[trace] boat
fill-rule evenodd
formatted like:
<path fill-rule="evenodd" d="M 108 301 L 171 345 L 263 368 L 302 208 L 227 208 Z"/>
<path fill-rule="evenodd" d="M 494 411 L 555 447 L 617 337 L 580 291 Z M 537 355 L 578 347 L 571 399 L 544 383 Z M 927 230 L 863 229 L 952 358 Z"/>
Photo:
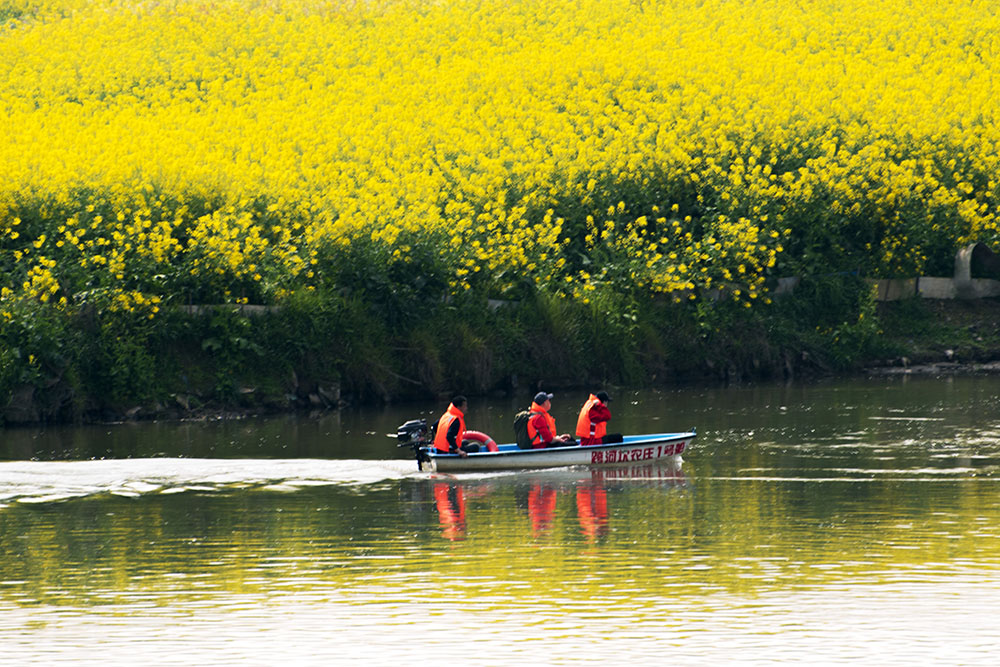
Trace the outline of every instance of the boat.
<path fill-rule="evenodd" d="M 488 445 L 484 451 L 471 452 L 464 456 L 440 452 L 433 446 L 425 419 L 409 420 L 398 428 L 396 434 L 388 436 L 397 438 L 399 447 L 408 447 L 413 450 L 418 464 L 418 470 L 428 472 L 478 472 L 549 468 L 572 466 L 597 466 L 656 462 L 677 457 L 687 449 L 696 436 L 696 430 L 681 432 L 623 436 L 621 442 L 598 445 L 582 446 L 578 444 L 540 449 L 521 449 L 516 443 L 496 444 L 486 436 L 476 438 Z"/>

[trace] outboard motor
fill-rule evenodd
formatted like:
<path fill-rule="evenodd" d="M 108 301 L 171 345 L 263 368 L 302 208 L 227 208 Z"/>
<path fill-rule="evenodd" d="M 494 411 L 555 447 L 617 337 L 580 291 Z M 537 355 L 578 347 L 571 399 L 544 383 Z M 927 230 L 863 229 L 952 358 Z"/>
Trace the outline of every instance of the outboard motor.
<path fill-rule="evenodd" d="M 398 427 L 396 435 L 398 442 L 398 446 L 409 446 L 415 444 L 425 444 L 429 442 L 427 438 L 428 432 L 428 427 L 425 419 L 415 419 L 406 422 Z"/>
<path fill-rule="evenodd" d="M 431 434 L 425 419 L 415 419 L 406 422 L 398 427 L 394 437 L 392 433 L 387 436 L 397 438 L 397 447 L 409 447 L 413 449 L 418 466 L 418 470 L 424 470 L 427 464 L 433 463 L 423 448 L 431 443 Z M 433 466 L 429 469 L 433 472 Z"/>

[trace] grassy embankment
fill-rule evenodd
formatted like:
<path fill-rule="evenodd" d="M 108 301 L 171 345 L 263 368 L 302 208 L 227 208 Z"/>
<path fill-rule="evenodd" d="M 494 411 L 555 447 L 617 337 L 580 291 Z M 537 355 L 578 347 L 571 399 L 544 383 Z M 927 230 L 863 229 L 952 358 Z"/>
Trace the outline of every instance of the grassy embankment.
<path fill-rule="evenodd" d="M 345 398 L 366 400 L 505 389 L 537 383 L 648 382 L 766 377 L 854 368 L 868 360 L 913 354 L 908 336 L 879 335 L 934 322 L 917 303 L 879 314 L 861 278 L 949 274 L 955 249 L 970 241 L 997 242 L 999 138 L 995 116 L 998 19 L 987 6 L 940 0 L 916 7 L 906 2 L 645 2 L 424 2 L 420 0 L 124 3 L 107 0 L 7 0 L 0 8 L 0 122 L 10 130 L 0 142 L 0 405 L 8 421 L 155 413 L 155 405 L 278 409 Z M 769 300 L 776 277 L 809 276 L 793 299 Z M 228 304 L 193 316 L 183 309 L 191 304 Z M 263 316 L 240 316 L 243 304 L 272 308 Z M 944 344 L 965 333 L 927 330 Z M 972 335 L 969 350 L 990 347 Z"/>

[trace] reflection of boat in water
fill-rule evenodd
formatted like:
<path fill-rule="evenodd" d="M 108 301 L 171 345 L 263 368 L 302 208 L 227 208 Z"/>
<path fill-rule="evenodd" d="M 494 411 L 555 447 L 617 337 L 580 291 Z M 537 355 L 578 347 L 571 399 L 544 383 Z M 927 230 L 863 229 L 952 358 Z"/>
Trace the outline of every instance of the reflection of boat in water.
<path fill-rule="evenodd" d="M 454 541 L 465 539 L 467 532 L 467 507 L 469 502 L 497 494 L 508 497 L 513 489 L 516 506 L 527 513 L 533 537 L 540 537 L 550 532 L 556 522 L 559 499 L 571 494 L 580 532 L 590 543 L 610 534 L 609 492 L 637 486 L 644 487 L 655 486 L 682 487 L 687 481 L 676 456 L 672 461 L 585 469 L 572 468 L 470 476 L 434 475 L 431 481 L 442 537 Z"/>
<path fill-rule="evenodd" d="M 665 460 L 634 464 L 623 464 L 611 466 L 596 466 L 587 468 L 573 467 L 553 469 L 499 472 L 486 478 L 482 477 L 472 477 L 470 472 L 470 479 L 489 479 L 493 485 L 509 480 L 513 483 L 538 482 L 563 486 L 593 483 L 609 486 L 618 481 L 629 487 L 642 486 L 684 486 L 687 482 L 681 458 L 676 456 Z"/>
<path fill-rule="evenodd" d="M 426 420 L 412 420 L 400 426 L 397 431 L 398 447 L 411 447 L 415 453 L 420 470 L 444 472 L 490 471 L 548 468 L 570 466 L 598 466 L 646 463 L 672 459 L 684 452 L 696 435 L 695 431 L 624 436 L 622 442 L 582 447 L 578 445 L 540 449 L 521 449 L 515 444 L 504 444 L 463 456 L 438 452 L 431 444 Z"/>

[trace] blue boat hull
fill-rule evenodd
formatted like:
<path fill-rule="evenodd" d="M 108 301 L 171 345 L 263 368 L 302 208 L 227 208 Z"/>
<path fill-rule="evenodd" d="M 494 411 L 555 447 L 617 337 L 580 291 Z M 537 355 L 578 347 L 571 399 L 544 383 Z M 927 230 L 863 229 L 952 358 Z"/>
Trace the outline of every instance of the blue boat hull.
<path fill-rule="evenodd" d="M 621 443 L 592 446 L 573 446 L 526 450 L 519 449 L 516 444 L 499 445 L 497 452 L 486 452 L 472 453 L 465 457 L 454 454 L 442 454 L 431 448 L 424 448 L 420 469 L 427 471 L 450 472 L 491 471 L 549 468 L 567 466 L 646 463 L 677 457 L 689 447 L 697 433 L 691 432 L 667 433 L 625 436 Z"/>

